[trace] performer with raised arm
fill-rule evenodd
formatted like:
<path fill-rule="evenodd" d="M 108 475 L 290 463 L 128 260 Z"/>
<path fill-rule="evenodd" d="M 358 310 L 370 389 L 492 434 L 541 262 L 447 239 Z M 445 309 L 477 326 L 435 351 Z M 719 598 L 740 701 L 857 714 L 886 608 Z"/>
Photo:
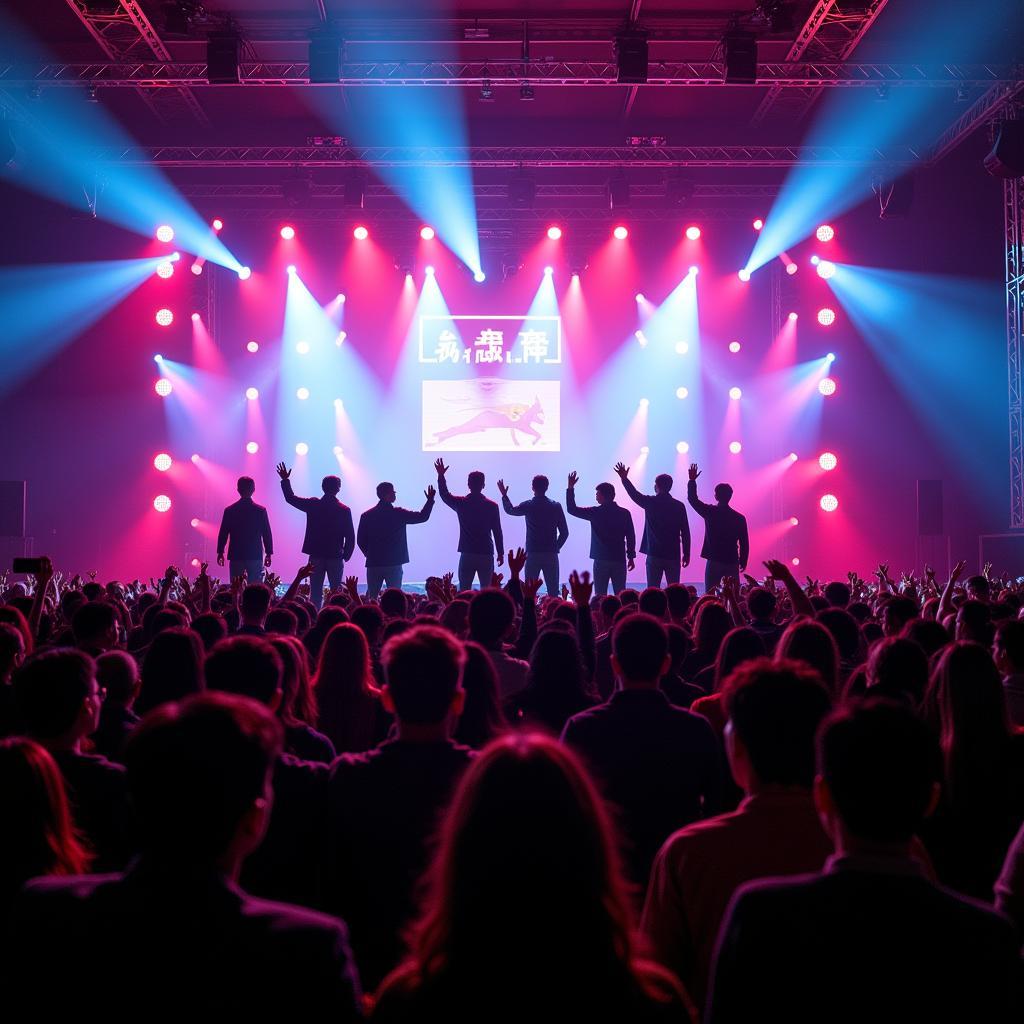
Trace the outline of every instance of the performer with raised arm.
<path fill-rule="evenodd" d="M 569 473 L 566 497 L 566 509 L 569 515 L 589 521 L 591 525 L 590 557 L 594 560 L 594 586 L 596 595 L 605 596 L 610 579 L 614 595 L 625 589 L 627 571 L 635 568 L 635 531 L 631 514 L 615 502 L 615 488 L 611 483 L 603 482 L 597 485 L 595 491 L 597 506 L 581 507 L 576 505 L 574 489 L 579 478 L 577 472 Z"/>
<path fill-rule="evenodd" d="M 696 463 L 689 466 L 688 502 L 705 521 L 705 535 L 700 557 L 706 558 L 705 583 L 706 592 L 719 585 L 723 577 L 734 578 L 746 570 L 749 557 L 749 542 L 746 518 L 729 506 L 734 490 L 728 483 L 719 483 L 714 487 L 715 505 L 706 504 L 698 499 L 696 479 L 702 474 Z"/>
<path fill-rule="evenodd" d="M 270 568 L 273 551 L 273 541 L 267 509 L 251 500 L 255 490 L 255 483 L 251 477 L 243 476 L 236 481 L 239 500 L 224 509 L 217 541 L 217 565 L 225 565 L 225 548 L 228 547 L 229 577 L 233 579 L 245 574 L 249 583 L 262 582 L 264 566 Z"/>
<path fill-rule="evenodd" d="M 322 481 L 322 496 L 318 498 L 300 498 L 294 494 L 290 480 L 290 471 L 283 462 L 277 466 L 285 501 L 306 513 L 306 527 L 302 551 L 309 556 L 309 563 L 313 568 L 310 578 L 311 600 L 319 610 L 323 601 L 323 586 L 326 575 L 333 590 L 341 589 L 345 562 L 351 558 L 356 543 L 351 509 L 336 498 L 342 486 L 340 478 L 335 475 L 325 476 Z"/>
<path fill-rule="evenodd" d="M 669 474 L 659 474 L 655 479 L 655 491 L 653 495 L 642 494 L 628 478 L 629 468 L 619 461 L 614 468 L 631 499 L 645 510 L 645 524 L 640 549 L 646 556 L 647 586 L 660 588 L 663 575 L 667 584 L 678 583 L 680 578 L 680 562 L 684 569 L 690 562 L 691 539 L 685 505 L 670 494 L 674 479 Z"/>
<path fill-rule="evenodd" d="M 498 504 L 482 495 L 486 476 L 480 471 L 473 471 L 467 477 L 469 494 L 460 496 L 452 495 L 448 488 L 445 475 L 448 468 L 440 457 L 433 463 L 437 472 L 438 490 L 442 501 L 455 511 L 459 519 L 460 533 L 458 548 L 460 555 L 458 573 L 460 590 L 470 590 L 475 576 L 479 578 L 481 590 L 489 586 L 494 571 L 495 549 L 499 567 L 503 564 L 503 538 Z"/>
<path fill-rule="evenodd" d="M 383 585 L 400 589 L 403 581 L 404 565 L 409 562 L 407 535 L 407 525 L 426 522 L 432 513 L 436 492 L 431 484 L 424 492 L 426 500 L 419 512 L 396 506 L 396 490 L 391 482 L 382 482 L 375 488 L 379 502 L 360 516 L 357 534 L 357 545 L 366 558 L 366 593 L 368 598 L 375 598 Z"/>
<path fill-rule="evenodd" d="M 564 511 L 561 504 L 547 497 L 549 481 L 545 475 L 536 475 L 532 481 L 533 497 L 514 506 L 508 496 L 509 489 L 500 478 L 496 484 L 502 496 L 502 505 L 507 515 L 525 517 L 527 529 L 525 543 L 526 558 L 525 575 L 527 579 L 540 579 L 542 575 L 549 595 L 556 596 L 560 593 L 559 562 L 558 554 L 569 536 Z"/>

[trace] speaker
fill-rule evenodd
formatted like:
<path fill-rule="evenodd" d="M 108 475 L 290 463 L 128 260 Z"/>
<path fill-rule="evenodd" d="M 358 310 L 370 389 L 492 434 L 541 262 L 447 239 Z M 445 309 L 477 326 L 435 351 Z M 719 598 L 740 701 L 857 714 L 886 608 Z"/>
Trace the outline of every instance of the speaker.
<path fill-rule="evenodd" d="M 1000 178 L 1011 179 L 1024 176 L 1024 121 L 1004 121 L 1000 126 L 993 148 L 984 160 L 984 165 L 989 174 Z"/>
<path fill-rule="evenodd" d="M 755 84 L 757 79 L 758 60 L 756 35 L 740 30 L 730 30 L 723 38 L 725 73 L 724 80 L 726 84 Z"/>
<path fill-rule="evenodd" d="M 26 522 L 26 481 L 0 481 L 0 537 L 24 537 Z"/>
<path fill-rule="evenodd" d="M 943 485 L 941 480 L 918 479 L 917 484 L 917 508 L 918 536 L 940 535 L 944 534 L 943 499 Z"/>
<path fill-rule="evenodd" d="M 617 82 L 627 84 L 642 84 L 648 81 L 648 42 L 645 32 L 625 32 L 615 38 L 614 46 L 617 66 Z"/>
<path fill-rule="evenodd" d="M 338 83 L 341 74 L 340 51 L 340 41 L 336 36 L 322 35 L 315 35 L 311 40 L 309 46 L 309 72 L 308 79 L 310 83 L 315 84 Z"/>
<path fill-rule="evenodd" d="M 207 79 L 210 84 L 238 84 L 240 80 L 239 66 L 240 50 L 240 38 L 233 34 L 218 34 L 209 36 L 207 43 Z"/>

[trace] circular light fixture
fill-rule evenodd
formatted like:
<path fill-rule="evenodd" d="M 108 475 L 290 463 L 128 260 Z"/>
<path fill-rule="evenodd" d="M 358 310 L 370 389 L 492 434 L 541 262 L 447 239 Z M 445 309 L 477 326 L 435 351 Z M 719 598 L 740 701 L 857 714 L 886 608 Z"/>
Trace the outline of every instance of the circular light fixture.
<path fill-rule="evenodd" d="M 154 457 L 153 464 L 155 469 L 161 472 L 165 472 L 169 470 L 173 464 L 171 456 L 166 453 L 159 453 Z"/>
<path fill-rule="evenodd" d="M 701 235 L 701 228 L 695 225 L 691 225 L 686 228 L 685 234 L 687 239 L 694 241 L 700 239 Z"/>
<path fill-rule="evenodd" d="M 160 242 L 167 243 L 173 240 L 174 236 L 174 229 L 169 225 L 164 224 L 159 226 L 156 230 L 156 237 Z"/>
<path fill-rule="evenodd" d="M 825 306 L 817 312 L 817 320 L 820 325 L 826 327 L 830 326 L 836 321 L 836 314 L 834 310 Z"/>
<path fill-rule="evenodd" d="M 682 454 L 686 454 L 689 450 L 689 444 L 685 441 L 679 441 L 676 445 L 676 449 L 677 453 Z"/>
<path fill-rule="evenodd" d="M 298 442 L 295 447 L 295 451 L 296 455 L 301 456 L 307 455 L 309 451 L 309 447 L 307 443 L 303 442 Z"/>
<path fill-rule="evenodd" d="M 420 230 L 420 237 L 424 240 L 432 240 L 435 236 L 435 231 L 432 227 L 424 225 Z"/>
<path fill-rule="evenodd" d="M 162 279 L 167 279 L 173 276 L 174 272 L 174 267 L 172 261 L 163 261 L 156 266 L 156 275 Z"/>
<path fill-rule="evenodd" d="M 547 230 L 547 237 L 551 240 L 559 240 L 562 236 L 562 229 L 556 225 L 552 225 Z"/>
<path fill-rule="evenodd" d="M 238 278 L 241 280 L 248 280 L 251 276 L 251 269 L 247 266 L 242 266 L 238 271 Z"/>
<path fill-rule="evenodd" d="M 688 389 L 682 386 L 677 388 L 675 393 L 677 398 L 681 400 L 688 398 Z"/>
<path fill-rule="evenodd" d="M 828 513 L 831 513 L 837 510 L 839 503 L 838 498 L 832 494 L 826 494 L 821 497 L 819 504 L 822 510 Z"/>
<path fill-rule="evenodd" d="M 155 382 L 154 389 L 157 395 L 161 397 L 167 397 L 172 393 L 173 389 L 172 382 L 166 378 L 160 378 Z"/>
<path fill-rule="evenodd" d="M 816 231 L 816 237 L 818 241 L 826 243 L 832 240 L 835 235 L 835 231 L 833 227 L 827 223 L 818 227 Z"/>
<path fill-rule="evenodd" d="M 734 454 L 739 454 L 742 450 L 742 444 L 738 441 L 734 441 L 729 444 L 729 449 L 730 453 Z"/>
<path fill-rule="evenodd" d="M 296 399 L 303 401 L 308 399 L 310 394 L 309 389 L 305 387 L 299 387 L 296 391 Z"/>
<path fill-rule="evenodd" d="M 257 400 L 259 397 L 259 392 L 257 388 L 251 386 L 246 389 L 245 395 L 247 399 L 251 401 Z"/>
<path fill-rule="evenodd" d="M 628 236 L 628 229 L 622 225 L 617 225 L 613 231 L 613 236 L 619 240 L 625 240 Z"/>
<path fill-rule="evenodd" d="M 166 495 L 161 494 L 154 498 L 153 502 L 153 506 L 156 511 L 160 513 L 165 513 L 170 510 L 172 503 L 170 498 Z"/>
<path fill-rule="evenodd" d="M 824 452 L 819 457 L 818 462 L 821 469 L 825 471 L 831 471 L 837 468 L 838 461 L 837 456 L 831 452 Z"/>
<path fill-rule="evenodd" d="M 358 240 L 364 240 L 368 238 L 369 233 L 367 228 L 362 225 L 357 225 L 353 231 L 353 237 Z"/>
<path fill-rule="evenodd" d="M 259 450 L 259 445 L 256 441 L 251 441 L 246 444 L 246 449 L 247 453 L 251 455 L 256 454 Z"/>
<path fill-rule="evenodd" d="M 280 230 L 280 237 L 285 240 L 290 240 L 294 239 L 296 233 L 294 227 L 290 225 L 284 225 Z"/>
<path fill-rule="evenodd" d="M 818 384 L 818 389 L 820 394 L 826 397 L 834 395 L 837 389 L 837 383 L 832 377 L 824 377 Z"/>
<path fill-rule="evenodd" d="M 259 351 L 259 344 L 256 340 L 252 340 L 247 343 L 246 348 L 249 353 L 255 353 Z"/>
<path fill-rule="evenodd" d="M 742 390 L 738 387 L 734 386 L 729 389 L 729 396 L 731 400 L 739 400 L 742 396 Z"/>
<path fill-rule="evenodd" d="M 158 325 L 164 327 L 170 326 L 173 322 L 174 318 L 173 312 L 167 308 L 160 308 L 155 315 L 155 320 Z"/>

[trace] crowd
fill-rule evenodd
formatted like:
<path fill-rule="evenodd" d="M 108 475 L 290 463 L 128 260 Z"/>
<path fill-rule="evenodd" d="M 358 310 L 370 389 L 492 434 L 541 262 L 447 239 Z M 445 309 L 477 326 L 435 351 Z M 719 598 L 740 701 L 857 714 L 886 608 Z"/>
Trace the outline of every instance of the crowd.
<path fill-rule="evenodd" d="M 767 576 L 735 575 L 702 596 L 682 583 L 596 596 L 586 572 L 544 597 L 518 549 L 483 590 L 458 590 L 451 575 L 431 578 L 423 595 L 388 587 L 377 597 L 362 596 L 354 576 L 326 594 L 309 592 L 310 564 L 287 587 L 166 572 L 159 581 L 105 584 L 57 575 L 47 559 L 28 582 L 0 581 L 0 995 L 15 1021 L 44 1006 L 56 1016 L 97 1003 L 106 1019 L 247 1012 L 390 1022 L 549 1019 L 652 1021 L 1020 1020 L 1024 885 L 1024 589 L 987 571 L 963 580 L 963 562 L 944 580 L 889 575 L 800 584 L 782 562 L 765 562 Z"/>

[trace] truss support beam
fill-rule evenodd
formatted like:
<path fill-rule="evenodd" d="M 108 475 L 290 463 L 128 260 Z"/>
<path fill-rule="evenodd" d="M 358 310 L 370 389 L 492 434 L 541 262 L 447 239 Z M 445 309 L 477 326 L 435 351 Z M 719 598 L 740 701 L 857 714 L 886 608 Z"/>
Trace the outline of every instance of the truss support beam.
<path fill-rule="evenodd" d="M 996 118 L 1007 111 L 1012 111 L 1016 100 L 1024 98 L 1024 64 L 1019 69 L 1018 81 L 996 85 L 989 89 L 943 132 L 929 155 L 929 163 L 936 163 L 951 152 L 979 126 Z"/>
<path fill-rule="evenodd" d="M 1004 199 L 1006 294 L 1006 344 L 1007 348 L 1010 494 L 1009 525 L 1010 529 L 1024 529 L 1024 392 L 1022 373 L 1024 357 L 1024 179 L 1007 179 L 1004 184 Z"/>

